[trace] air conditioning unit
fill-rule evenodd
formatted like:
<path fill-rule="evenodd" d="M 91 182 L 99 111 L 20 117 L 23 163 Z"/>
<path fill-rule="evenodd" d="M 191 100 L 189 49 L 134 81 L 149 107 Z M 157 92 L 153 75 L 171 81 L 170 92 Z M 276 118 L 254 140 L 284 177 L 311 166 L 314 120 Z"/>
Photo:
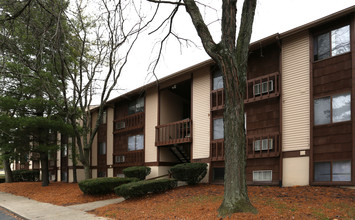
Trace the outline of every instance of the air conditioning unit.
<path fill-rule="evenodd" d="M 260 151 L 260 149 L 261 145 L 260 147 L 261 143 L 260 144 L 261 140 L 255 140 L 254 143 L 254 151 Z"/>
<path fill-rule="evenodd" d="M 125 161 L 125 156 L 123 155 L 121 156 L 115 156 L 115 162 L 118 163 L 124 163 Z"/>
<path fill-rule="evenodd" d="M 270 80 L 266 82 L 263 82 L 262 85 L 262 93 L 267 93 L 273 91 L 273 82 L 274 81 Z"/>
<path fill-rule="evenodd" d="M 260 95 L 260 84 L 255 84 L 253 89 L 254 91 L 254 96 Z"/>
<path fill-rule="evenodd" d="M 123 121 L 119 122 L 116 123 L 116 128 L 117 130 L 122 129 L 126 128 L 125 127 L 125 122 Z"/>
<path fill-rule="evenodd" d="M 271 149 L 273 149 L 273 139 L 263 139 L 262 142 L 262 150 L 268 150 L 268 148 Z"/>

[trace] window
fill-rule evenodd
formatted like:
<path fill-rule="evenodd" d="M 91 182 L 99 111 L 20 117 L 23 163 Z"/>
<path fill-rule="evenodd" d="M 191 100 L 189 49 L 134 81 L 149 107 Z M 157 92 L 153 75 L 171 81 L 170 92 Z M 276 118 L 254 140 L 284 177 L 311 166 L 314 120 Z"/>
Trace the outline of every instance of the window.
<path fill-rule="evenodd" d="M 214 168 L 213 169 L 213 180 L 216 181 L 222 181 L 224 180 L 224 176 L 225 168 L 223 167 L 216 167 Z"/>
<path fill-rule="evenodd" d="M 128 139 L 128 151 L 141 150 L 144 148 L 144 135 L 136 135 L 134 136 L 129 136 Z"/>
<path fill-rule="evenodd" d="M 220 70 L 217 70 L 213 72 L 213 90 L 215 90 L 219 89 L 224 88 L 223 79 L 223 78 L 222 74 Z"/>
<path fill-rule="evenodd" d="M 106 177 L 106 172 L 104 171 L 98 171 L 98 177 Z"/>
<path fill-rule="evenodd" d="M 63 144 L 61 152 L 61 156 L 64 157 L 68 156 L 67 155 L 67 153 L 68 147 L 67 149 L 67 144 Z"/>
<path fill-rule="evenodd" d="M 273 149 L 273 139 L 261 139 L 263 140 L 259 139 L 261 140 L 255 140 L 254 143 L 254 151 L 258 151 L 263 150 Z"/>
<path fill-rule="evenodd" d="M 315 162 L 314 165 L 314 181 L 320 182 L 325 181 L 351 181 L 351 161 L 335 161 L 331 162 Z"/>
<path fill-rule="evenodd" d="M 125 156 L 123 155 L 119 156 L 115 156 L 115 163 L 124 163 L 125 161 Z"/>
<path fill-rule="evenodd" d="M 350 121 L 351 119 L 351 97 L 350 93 L 347 93 L 339 95 L 335 95 L 331 97 L 327 97 L 316 99 L 314 101 L 314 125 L 319 125 L 332 123 L 346 121 Z"/>
<path fill-rule="evenodd" d="M 223 118 L 217 118 L 219 119 L 214 119 L 213 122 L 213 139 L 215 140 L 219 139 L 223 139 L 224 137 L 224 123 Z"/>
<path fill-rule="evenodd" d="M 106 155 L 106 143 L 104 142 L 100 142 L 99 145 L 99 155 Z"/>
<path fill-rule="evenodd" d="M 260 95 L 262 92 L 262 94 L 270 92 L 274 91 L 273 90 L 273 80 L 268 80 L 270 81 L 267 81 L 260 83 L 255 84 L 253 88 L 254 94 L 254 96 Z"/>
<path fill-rule="evenodd" d="M 129 116 L 131 114 L 140 113 L 138 112 L 143 112 L 144 110 L 144 97 L 141 97 L 129 103 L 128 112 Z"/>
<path fill-rule="evenodd" d="M 272 180 L 272 170 L 260 170 L 256 171 L 253 171 L 253 181 L 259 182 L 257 181 L 267 182 L 271 182 Z"/>
<path fill-rule="evenodd" d="M 327 58 L 345 53 L 350 51 L 350 25 L 347 25 L 342 27 L 323 34 L 318 35 L 314 39 L 314 59 L 315 61 L 320 60 Z"/>
<path fill-rule="evenodd" d="M 102 114 L 102 121 L 101 119 L 102 123 L 102 124 L 106 124 L 107 122 L 107 112 L 105 109 Z"/>

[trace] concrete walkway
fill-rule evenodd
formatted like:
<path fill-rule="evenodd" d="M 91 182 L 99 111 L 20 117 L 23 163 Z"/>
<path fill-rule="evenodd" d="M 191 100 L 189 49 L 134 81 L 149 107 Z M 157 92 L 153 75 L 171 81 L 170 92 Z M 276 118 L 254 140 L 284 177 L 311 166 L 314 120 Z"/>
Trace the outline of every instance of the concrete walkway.
<path fill-rule="evenodd" d="M 104 206 L 115 203 L 121 202 L 125 199 L 121 198 L 100 201 L 89 203 L 70 206 L 65 207 L 36 201 L 24 197 L 2 192 L 0 192 L 0 205 L 8 210 L 9 210 L 26 219 L 33 220 L 31 219 L 40 220 L 48 220 L 53 219 L 58 220 L 79 219 L 92 220 L 107 219 L 105 218 L 96 216 L 85 212 L 91 210 Z"/>

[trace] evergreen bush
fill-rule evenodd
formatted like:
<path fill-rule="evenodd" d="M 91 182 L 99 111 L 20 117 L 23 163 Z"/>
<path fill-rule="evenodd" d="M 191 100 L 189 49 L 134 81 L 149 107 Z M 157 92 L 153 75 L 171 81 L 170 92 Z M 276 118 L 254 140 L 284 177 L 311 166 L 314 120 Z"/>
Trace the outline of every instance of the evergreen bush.
<path fill-rule="evenodd" d="M 120 196 L 124 197 L 125 199 L 139 197 L 152 193 L 161 193 L 174 188 L 177 186 L 177 181 L 173 179 L 157 179 L 155 180 L 147 180 L 135 182 L 133 182 L 116 187 L 114 190 L 117 195 Z"/>
<path fill-rule="evenodd" d="M 132 166 L 134 167 L 130 167 L 123 169 L 123 174 L 124 172 L 125 177 L 136 178 L 141 179 L 139 180 L 143 180 L 147 177 L 146 176 L 150 174 L 151 170 L 151 168 L 150 167 L 142 166 Z"/>
<path fill-rule="evenodd" d="M 136 178 L 131 178 L 111 177 L 107 177 L 105 178 L 101 178 L 89 179 L 81 181 L 78 184 L 81 191 L 85 194 L 95 195 L 100 194 L 107 194 L 112 193 L 114 192 L 114 188 L 123 184 L 124 184 L 140 180 Z"/>
<path fill-rule="evenodd" d="M 39 170 L 14 170 L 13 172 L 12 170 L 13 180 L 15 182 L 30 182 L 37 181 L 39 180 L 40 172 Z"/>
<path fill-rule="evenodd" d="M 180 164 L 173 166 L 170 170 L 171 173 L 174 178 L 180 181 L 184 181 L 188 183 L 188 185 L 194 185 L 198 183 L 204 178 L 207 173 L 207 164 L 205 163 L 183 163 L 185 164 Z"/>

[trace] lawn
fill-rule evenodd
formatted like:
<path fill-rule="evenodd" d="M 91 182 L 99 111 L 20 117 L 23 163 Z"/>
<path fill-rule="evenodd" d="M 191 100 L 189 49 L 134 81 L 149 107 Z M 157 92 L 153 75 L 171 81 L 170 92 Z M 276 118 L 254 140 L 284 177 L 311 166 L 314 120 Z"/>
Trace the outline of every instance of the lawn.
<path fill-rule="evenodd" d="M 258 214 L 233 214 L 230 219 L 355 219 L 355 190 L 336 187 L 290 187 L 286 188 L 249 186 L 248 189 L 250 199 L 259 212 Z M 186 186 L 175 189 L 162 194 L 154 195 L 150 195 L 144 198 L 128 200 L 118 204 L 109 205 L 95 210 L 90 213 L 115 219 L 219 219 L 217 216 L 217 210 L 223 199 L 223 186 L 219 185 L 209 185 L 201 184 L 197 186 Z M 96 196 L 83 195 L 77 184 L 67 183 L 52 183 L 47 187 L 41 187 L 41 183 L 31 183 L 6 183 L 0 184 L 0 191 L 4 191 L 28 197 L 36 200 L 64 206 L 75 204 L 88 202 L 105 199 L 114 198 L 116 195 Z"/>

